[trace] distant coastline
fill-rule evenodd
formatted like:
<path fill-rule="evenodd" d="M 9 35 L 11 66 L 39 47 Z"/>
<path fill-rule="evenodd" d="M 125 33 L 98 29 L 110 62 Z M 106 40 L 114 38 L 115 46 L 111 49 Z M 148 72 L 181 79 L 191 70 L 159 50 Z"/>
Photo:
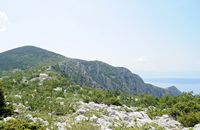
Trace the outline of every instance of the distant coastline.
<path fill-rule="evenodd" d="M 176 86 L 177 88 L 183 92 L 189 92 L 193 91 L 194 94 L 200 94 L 200 78 L 145 78 L 144 81 L 148 83 L 150 83 L 157 86 L 164 88 L 172 86 Z"/>

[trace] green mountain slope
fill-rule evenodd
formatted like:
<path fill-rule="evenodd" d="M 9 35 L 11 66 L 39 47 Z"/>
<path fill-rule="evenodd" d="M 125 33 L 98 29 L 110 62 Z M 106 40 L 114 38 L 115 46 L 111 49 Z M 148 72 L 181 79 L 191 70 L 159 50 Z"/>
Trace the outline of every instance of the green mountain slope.
<path fill-rule="evenodd" d="M 57 71 L 62 73 L 68 78 L 72 81 L 82 86 L 87 86 L 104 89 L 122 91 L 120 92 L 137 93 L 146 93 L 151 94 L 155 96 L 162 96 L 167 93 L 171 95 L 179 95 L 181 92 L 175 88 L 171 88 L 165 89 L 154 86 L 150 84 L 145 84 L 142 78 L 125 68 L 121 67 L 115 67 L 99 61 L 87 61 L 67 58 L 58 54 L 39 48 L 31 46 L 25 46 L 1 53 L 0 54 L 0 71 L 7 71 L 15 69 L 28 69 L 39 66 L 45 66 L 54 64 L 52 68 Z"/>
<path fill-rule="evenodd" d="M 66 59 L 65 61 L 61 63 L 57 66 L 55 68 L 73 81 L 80 85 L 90 86 L 105 89 L 113 90 L 117 90 L 122 92 L 135 93 L 146 93 L 151 94 L 155 96 L 162 96 L 165 94 L 175 95 L 179 95 L 181 92 L 178 90 L 174 88 L 169 88 L 165 89 L 157 87 L 153 85 L 144 83 L 144 82 L 141 77 L 133 73 L 127 69 L 122 67 L 115 67 L 99 61 L 87 61 L 75 59 Z"/>
<path fill-rule="evenodd" d="M 189 93 L 183 93 L 178 96 L 171 96 L 167 95 L 160 97 L 156 97 L 146 94 L 137 95 L 139 94 L 130 94 L 108 90 L 81 86 L 74 83 L 69 80 L 63 75 L 51 69 L 47 66 L 44 66 L 26 70 L 18 71 L 14 73 L 10 73 L 0 78 L 0 130 L 8 130 L 12 129 L 17 130 L 25 129 L 38 130 L 44 130 L 48 128 L 50 130 L 63 130 L 67 129 L 74 130 L 99 130 L 103 128 L 115 130 L 143 130 L 155 128 L 155 130 L 172 129 L 176 130 L 185 129 L 182 127 L 194 127 L 199 126 L 200 120 L 200 96 Z M 106 123 L 101 123 L 102 121 Z"/>
<path fill-rule="evenodd" d="M 36 47 L 30 46 L 26 46 L 22 47 L 11 50 L 1 53 L 0 54 L 0 71 L 6 71 L 14 69 L 26 69 L 37 66 L 37 65 L 51 63 L 60 61 L 65 58 L 64 57 L 58 54 Z"/>

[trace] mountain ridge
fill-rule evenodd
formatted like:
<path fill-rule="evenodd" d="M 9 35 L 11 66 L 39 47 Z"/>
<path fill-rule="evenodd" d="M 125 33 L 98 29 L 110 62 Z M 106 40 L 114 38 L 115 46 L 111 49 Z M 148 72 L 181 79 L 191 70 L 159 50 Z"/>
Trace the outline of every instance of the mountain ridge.
<path fill-rule="evenodd" d="M 0 53 L 0 71 L 6 71 L 14 69 L 29 69 L 29 68 L 44 64 L 51 63 L 52 67 L 56 71 L 60 72 L 70 79 L 74 82 L 80 85 L 94 87 L 104 89 L 114 90 L 131 93 L 146 93 L 151 94 L 155 96 L 162 96 L 166 94 L 173 95 L 173 96 L 178 95 L 181 93 L 177 88 L 169 88 L 165 89 L 149 84 L 144 83 L 143 79 L 139 75 L 132 73 L 129 69 L 122 67 L 115 67 L 104 62 L 95 60 L 93 61 L 89 61 L 77 59 L 68 58 L 59 54 L 40 48 L 33 46 L 25 46 L 10 50 Z"/>
<path fill-rule="evenodd" d="M 48 51 L 44 49 L 38 47 L 32 46 L 25 46 L 21 47 L 13 49 L 0 53 L 0 71 L 8 71 L 14 69 L 27 69 L 38 65 L 41 63 L 47 63 L 51 61 L 52 62 L 57 62 L 62 60 L 63 58 L 64 60 L 64 56 L 60 55 L 50 51 Z"/>

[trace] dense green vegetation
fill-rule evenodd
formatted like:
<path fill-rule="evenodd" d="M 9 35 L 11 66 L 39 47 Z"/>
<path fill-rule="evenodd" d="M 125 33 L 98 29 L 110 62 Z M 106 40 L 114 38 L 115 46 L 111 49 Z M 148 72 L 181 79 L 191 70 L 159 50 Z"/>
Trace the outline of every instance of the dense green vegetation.
<path fill-rule="evenodd" d="M 12 106 L 8 105 L 6 105 L 6 104 L 3 93 L 2 89 L 0 87 L 0 119 L 4 117 L 10 116 L 14 113 L 13 112 Z"/>
<path fill-rule="evenodd" d="M 44 66 L 48 65 L 50 66 L 55 65 L 53 68 L 59 72 L 61 72 L 69 79 L 78 84 L 82 86 L 86 86 L 105 89 L 110 90 L 115 90 L 128 93 L 147 93 L 158 97 L 163 96 L 166 92 L 170 95 L 179 95 L 180 91 L 176 88 L 169 88 L 165 89 L 149 84 L 144 83 L 141 77 L 136 74 L 134 74 L 129 70 L 125 68 L 121 67 L 115 67 L 105 63 L 98 61 L 88 61 L 75 59 L 67 58 L 61 55 L 33 46 L 24 46 L 1 53 L 0 54 L 0 75 L 5 73 L 8 71 L 15 71 L 24 70 L 40 66 Z"/>
<path fill-rule="evenodd" d="M 37 123 L 30 123 L 26 121 L 22 120 L 11 120 L 9 121 L 4 123 L 0 122 L 0 129 L 5 130 L 45 130 L 47 129 L 43 126 Z"/>
<path fill-rule="evenodd" d="M 200 95 L 194 95 L 191 93 L 184 93 L 178 96 L 173 97 L 168 95 L 161 97 L 155 97 L 151 95 L 145 94 L 132 94 L 124 93 L 116 91 L 106 90 L 88 87 L 80 86 L 75 84 L 61 74 L 53 71 L 47 71 L 46 67 L 42 68 L 17 72 L 8 74 L 0 79 L 0 86 L 4 91 L 6 102 L 9 102 L 11 104 L 21 103 L 27 107 L 28 107 L 28 113 L 30 113 L 36 117 L 41 117 L 51 122 L 60 116 L 68 114 L 75 112 L 76 107 L 76 103 L 79 101 L 89 102 L 102 103 L 109 105 L 121 105 L 134 106 L 138 107 L 138 110 L 143 110 L 143 108 L 148 108 L 148 113 L 151 118 L 153 118 L 158 115 L 168 114 L 172 116 L 182 123 L 185 126 L 193 126 L 198 123 L 200 123 Z M 41 82 L 37 80 L 31 81 L 32 78 L 38 77 L 40 73 L 46 72 L 52 79 Z M 42 127 L 35 124 L 28 124 L 31 126 L 27 126 L 26 119 L 20 117 L 17 122 L 24 122 L 18 124 L 25 124 L 22 126 L 32 127 Z M 3 109 L 6 110 L 4 99 L 0 91 L 1 105 Z M 8 123 L 3 125 L 5 128 L 13 124 Z M 22 82 L 25 76 L 28 82 Z M 9 115 L 12 113 L 3 112 Z M 20 109 L 23 111 L 24 107 Z M 73 126 L 78 128 L 80 126 Z M 51 112 L 51 115 L 47 114 Z M 16 126 L 20 128 L 21 126 Z"/>
<path fill-rule="evenodd" d="M 156 104 L 152 104 L 157 108 L 153 108 L 149 109 L 149 114 L 152 118 L 153 117 L 157 115 L 168 114 L 174 117 L 175 118 L 185 126 L 190 127 L 194 126 L 196 124 L 200 123 L 200 96 L 198 95 L 194 95 L 191 93 L 184 93 L 178 96 L 174 97 L 167 96 L 169 95 L 164 96 L 157 101 Z"/>
<path fill-rule="evenodd" d="M 37 66 L 37 65 L 41 65 L 58 62 L 64 59 L 64 57 L 60 55 L 43 49 L 31 46 L 24 46 L 26 47 L 22 47 L 18 48 L 8 51 L 1 53 L 0 54 L 0 72 L 5 71 L 11 70 L 14 69 L 26 69 Z"/>

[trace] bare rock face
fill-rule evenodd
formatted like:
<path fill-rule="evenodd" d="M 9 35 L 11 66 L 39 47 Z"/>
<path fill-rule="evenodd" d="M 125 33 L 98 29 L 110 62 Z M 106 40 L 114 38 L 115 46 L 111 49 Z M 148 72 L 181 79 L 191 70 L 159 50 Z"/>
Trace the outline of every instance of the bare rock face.
<path fill-rule="evenodd" d="M 133 73 L 129 70 L 125 68 L 121 67 L 115 67 L 100 61 L 87 61 L 75 59 L 66 58 L 63 62 L 55 66 L 57 67 L 53 67 L 51 68 L 56 68 L 55 70 L 61 72 L 68 77 L 77 84 L 82 85 L 111 90 L 116 90 L 129 93 L 147 93 L 158 97 L 163 95 L 167 93 L 170 95 L 179 95 L 181 92 L 177 89 L 175 87 L 171 88 L 165 89 L 149 84 L 144 83 L 143 79 L 138 75 Z"/>
<path fill-rule="evenodd" d="M 78 115 L 80 116 L 75 117 L 75 123 L 79 123 L 79 122 L 88 120 L 88 117 L 82 115 Z"/>
<path fill-rule="evenodd" d="M 182 127 L 181 123 L 179 123 L 179 122 L 175 120 L 171 117 L 167 115 L 162 115 L 164 116 L 158 117 L 154 120 L 152 121 L 157 124 L 158 124 L 158 125 L 163 127 L 169 130 L 172 128 L 174 128 L 178 129 L 178 128 Z"/>
<path fill-rule="evenodd" d="M 67 123 L 65 122 L 58 122 L 54 123 L 54 125 L 55 126 L 57 130 L 66 130 Z"/>
<path fill-rule="evenodd" d="M 11 117 L 7 117 L 2 120 L 5 122 L 12 120 L 15 120 L 15 118 Z"/>
<path fill-rule="evenodd" d="M 193 130 L 200 130 L 200 124 L 198 124 L 194 126 Z"/>
<path fill-rule="evenodd" d="M 44 125 L 47 126 L 49 125 L 49 122 L 44 120 L 41 118 L 34 117 L 30 114 L 26 115 L 26 118 L 31 122 L 37 123 L 35 122 L 40 123 Z"/>
<path fill-rule="evenodd" d="M 52 80 L 52 79 L 48 74 L 44 73 L 40 73 L 39 76 L 39 77 L 32 78 L 30 81 L 32 82 L 35 81 L 40 81 L 40 83 L 41 83 L 46 80 Z"/>
<path fill-rule="evenodd" d="M 163 128 L 167 130 L 176 129 L 183 129 L 182 125 L 171 117 L 167 115 L 164 115 L 153 120 L 149 118 L 145 111 L 136 111 L 137 109 L 133 107 L 121 106 L 116 106 L 114 105 L 108 106 L 104 104 L 97 104 L 93 102 L 87 103 L 81 102 L 77 103 L 79 104 L 78 108 L 76 112 L 77 116 L 75 118 L 75 123 L 78 123 L 82 121 L 89 121 L 101 127 L 101 130 L 110 130 L 112 126 L 117 127 L 125 126 L 129 128 L 140 128 L 147 124 L 149 124 L 150 125 L 149 129 L 154 130 L 155 128 L 150 124 L 157 124 L 158 126 Z M 93 113 L 92 116 L 88 117 L 86 113 Z M 196 127 L 199 128 L 198 124 Z"/>
<path fill-rule="evenodd" d="M 97 117 L 94 115 L 88 119 L 92 122 L 97 122 L 98 118 L 99 117 Z"/>
<path fill-rule="evenodd" d="M 49 76 L 47 75 L 49 74 L 44 73 L 40 73 L 39 78 L 40 81 L 49 80 L 53 79 Z"/>

